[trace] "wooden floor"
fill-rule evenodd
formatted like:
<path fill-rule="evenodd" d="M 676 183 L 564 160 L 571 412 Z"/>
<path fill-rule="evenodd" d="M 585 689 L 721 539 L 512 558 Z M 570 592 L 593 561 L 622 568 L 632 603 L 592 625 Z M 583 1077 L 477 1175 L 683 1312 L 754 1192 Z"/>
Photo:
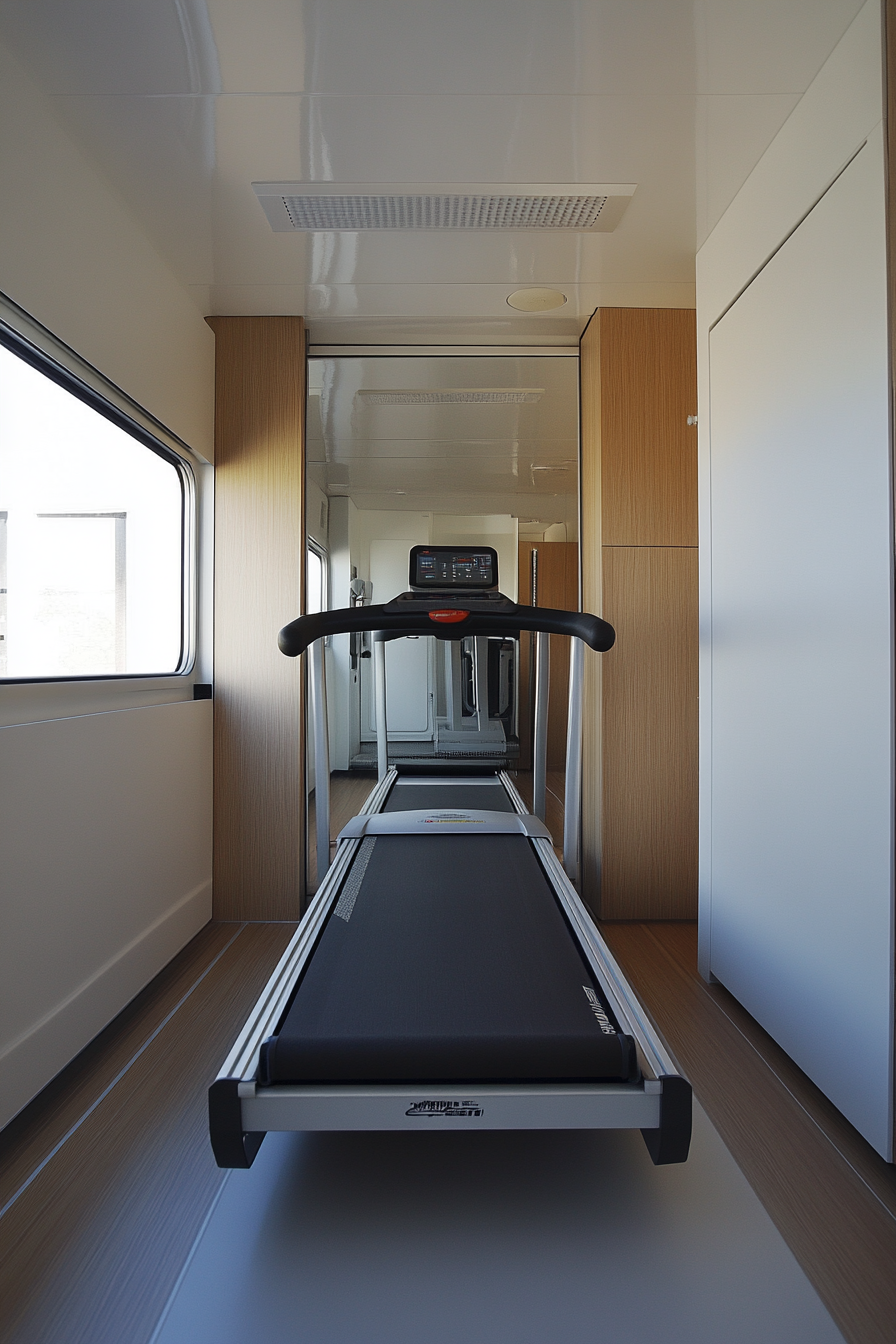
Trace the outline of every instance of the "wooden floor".
<path fill-rule="evenodd" d="M 212 1159 L 207 1133 L 206 1094 L 240 1027 L 295 928 L 292 924 L 209 924 L 152 984 L 0 1135 L 0 1338 L 7 1344 L 147 1344 L 224 1176 Z"/>
<path fill-rule="evenodd" d="M 0 1136 L 0 1338 L 7 1344 L 147 1344 L 222 1181 L 207 1144 L 206 1089 L 294 928 L 290 924 L 210 924 L 150 986 Z M 895 1344 L 896 1329 L 896 1171 L 882 1161 L 722 987 L 705 985 L 697 976 L 695 927 L 677 924 L 610 924 L 602 932 L 688 1075 L 702 1104 L 850 1344 Z"/>
<path fill-rule="evenodd" d="M 896 1167 L 884 1162 L 721 984 L 707 985 L 697 974 L 696 925 L 691 923 L 601 924 L 601 932 L 691 1082 L 703 1107 L 810 1279 L 849 1344 L 893 1344 L 896 1339 Z"/>

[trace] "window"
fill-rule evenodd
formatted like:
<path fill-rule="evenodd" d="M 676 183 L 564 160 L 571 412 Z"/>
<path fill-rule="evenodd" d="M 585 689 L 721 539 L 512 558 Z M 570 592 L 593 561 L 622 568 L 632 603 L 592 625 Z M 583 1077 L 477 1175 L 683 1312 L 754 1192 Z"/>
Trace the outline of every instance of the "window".
<path fill-rule="evenodd" d="M 102 412 L 13 350 L 0 345 L 0 677 L 12 680 L 171 674 L 182 669 L 185 659 L 185 557 L 186 501 L 191 498 L 189 468 L 166 449 L 155 447 Z"/>
<path fill-rule="evenodd" d="M 316 543 L 309 542 L 306 552 L 306 614 L 314 614 L 328 609 L 328 581 L 326 552 Z"/>

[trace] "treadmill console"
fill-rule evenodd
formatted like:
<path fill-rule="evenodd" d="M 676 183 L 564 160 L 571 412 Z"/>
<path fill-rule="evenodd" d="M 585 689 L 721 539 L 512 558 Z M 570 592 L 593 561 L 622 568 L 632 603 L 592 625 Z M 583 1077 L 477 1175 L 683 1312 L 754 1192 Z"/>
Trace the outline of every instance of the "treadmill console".
<path fill-rule="evenodd" d="M 485 546 L 465 547 L 436 547 L 416 546 L 411 549 L 409 584 L 412 591 L 418 593 L 429 591 L 446 592 L 452 591 L 477 592 L 498 591 L 498 572 L 497 553 L 493 548 Z"/>

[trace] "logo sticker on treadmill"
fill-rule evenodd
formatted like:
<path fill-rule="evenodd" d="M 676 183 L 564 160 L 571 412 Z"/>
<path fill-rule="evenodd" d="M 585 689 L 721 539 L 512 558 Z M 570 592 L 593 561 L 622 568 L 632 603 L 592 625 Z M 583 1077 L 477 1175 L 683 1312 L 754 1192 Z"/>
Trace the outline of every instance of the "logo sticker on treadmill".
<path fill-rule="evenodd" d="M 592 1011 L 598 1022 L 603 1033 L 616 1035 L 616 1029 L 611 1022 L 595 991 L 587 986 L 582 986 L 587 997 Z"/>
<path fill-rule="evenodd" d="M 479 1117 L 483 1116 L 483 1110 L 478 1102 L 470 1100 L 457 1101 L 453 1100 L 425 1100 L 413 1104 L 406 1112 L 408 1117 L 462 1118 Z"/>
<path fill-rule="evenodd" d="M 453 813 L 443 812 L 429 815 L 420 820 L 421 825 L 448 824 L 485 825 L 485 820 L 481 818 L 476 818 L 464 813 Z"/>

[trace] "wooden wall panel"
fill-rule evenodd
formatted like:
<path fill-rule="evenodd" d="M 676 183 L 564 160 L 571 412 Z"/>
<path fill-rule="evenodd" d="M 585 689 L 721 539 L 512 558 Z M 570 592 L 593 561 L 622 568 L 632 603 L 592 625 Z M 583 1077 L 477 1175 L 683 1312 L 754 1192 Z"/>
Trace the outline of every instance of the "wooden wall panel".
<path fill-rule="evenodd" d="M 608 656 L 586 658 L 582 846 L 582 893 L 603 919 L 679 919 L 696 917 L 697 782 L 696 778 L 697 542 L 696 430 L 686 422 L 696 409 L 695 314 L 689 310 L 602 309 L 595 314 L 581 341 L 582 522 L 583 607 L 606 617 L 617 629 L 617 646 Z"/>
<path fill-rule="evenodd" d="M 698 632 L 696 548 L 607 547 L 603 557 L 604 615 L 617 630 L 617 646 L 603 658 L 603 852 L 600 912 L 607 919 L 694 919 L 697 878 L 697 690 Z"/>
<path fill-rule="evenodd" d="M 300 741 L 300 661 L 285 658 L 277 648 L 277 631 L 300 612 L 303 526 L 304 326 L 299 317 L 218 317 L 208 319 L 216 335 L 216 409 L 214 914 L 225 920 L 297 920 L 301 911 L 301 822 L 303 811 Z"/>
<path fill-rule="evenodd" d="M 607 545 L 697 546 L 697 484 L 696 429 L 687 425 L 687 416 L 696 414 L 696 326 L 694 310 L 604 309 L 599 311 L 601 350 L 601 405 L 602 544 Z"/>

